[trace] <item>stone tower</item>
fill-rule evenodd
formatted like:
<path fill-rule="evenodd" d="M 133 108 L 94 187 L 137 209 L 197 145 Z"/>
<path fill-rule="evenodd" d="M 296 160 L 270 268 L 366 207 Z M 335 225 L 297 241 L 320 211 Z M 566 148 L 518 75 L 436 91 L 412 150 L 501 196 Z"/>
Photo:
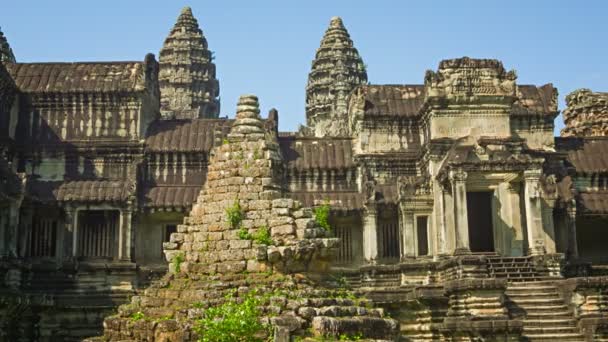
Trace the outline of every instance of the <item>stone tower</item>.
<path fill-rule="evenodd" d="M 563 112 L 565 127 L 561 132 L 561 136 L 608 136 L 608 93 L 594 92 L 588 89 L 579 89 L 566 96 L 566 101 L 567 107 Z"/>
<path fill-rule="evenodd" d="M 207 41 L 189 7 L 185 7 L 179 16 L 176 23 L 165 41 L 160 53 L 159 59 L 160 65 L 159 82 L 161 94 L 161 113 L 164 118 L 178 118 L 182 119 L 195 118 L 218 118 L 220 109 L 219 97 L 219 82 L 216 78 L 216 68 L 213 62 L 212 52 L 208 49 Z"/>
<path fill-rule="evenodd" d="M 365 66 L 347 31 L 340 17 L 333 17 L 317 51 L 315 59 L 312 63 L 312 68 L 308 78 L 308 84 L 306 90 L 306 110 L 307 124 L 312 130 L 315 136 L 349 136 L 347 112 L 347 98 L 350 92 L 357 86 L 367 83 L 367 75 Z"/>
<path fill-rule="evenodd" d="M 0 62 L 4 63 L 6 62 L 10 62 L 14 63 L 15 62 L 15 58 L 11 48 L 6 38 L 0 28 Z"/>

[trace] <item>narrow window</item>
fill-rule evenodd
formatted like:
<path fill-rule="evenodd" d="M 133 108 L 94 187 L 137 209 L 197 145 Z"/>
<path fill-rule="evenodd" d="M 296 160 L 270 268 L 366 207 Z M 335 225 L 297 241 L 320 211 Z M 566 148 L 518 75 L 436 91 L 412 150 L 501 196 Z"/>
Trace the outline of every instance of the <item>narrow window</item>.
<path fill-rule="evenodd" d="M 428 216 L 417 216 L 416 224 L 417 226 L 417 233 L 418 255 L 421 256 L 428 255 Z"/>

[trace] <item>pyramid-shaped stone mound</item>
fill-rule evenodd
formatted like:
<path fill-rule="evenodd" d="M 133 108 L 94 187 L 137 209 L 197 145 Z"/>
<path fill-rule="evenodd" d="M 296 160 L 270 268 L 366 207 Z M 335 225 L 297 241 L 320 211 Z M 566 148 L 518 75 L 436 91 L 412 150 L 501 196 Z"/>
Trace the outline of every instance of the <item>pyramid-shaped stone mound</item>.
<path fill-rule="evenodd" d="M 200 323 L 210 308 L 232 301 L 239 302 L 254 295 L 259 306 L 259 321 L 267 327 L 258 333 L 261 339 L 273 333 L 275 341 L 289 341 L 291 336 L 314 337 L 322 336 L 327 340 L 351 337 L 359 339 L 393 340 L 397 332 L 397 322 L 383 317 L 383 310 L 371 308 L 369 302 L 346 289 L 328 286 L 322 280 L 336 249 L 338 241 L 316 223 L 311 208 L 302 208 L 298 202 L 284 197 L 280 184 L 282 162 L 276 136 L 265 129 L 264 121 L 260 119 L 258 101 L 256 96 L 242 96 L 239 101 L 236 118 L 228 137 L 214 149 L 209 162 L 207 180 L 190 214 L 165 246 L 165 255 L 170 263 L 170 271 L 165 277 L 148 288 L 142 295 L 134 297 L 130 304 L 121 306 L 118 314 L 104 320 L 105 338 L 112 341 L 190 341 L 203 340 L 206 334 Z M 250 335 L 249 339 L 234 339 L 234 341 L 254 341 L 258 338 Z"/>

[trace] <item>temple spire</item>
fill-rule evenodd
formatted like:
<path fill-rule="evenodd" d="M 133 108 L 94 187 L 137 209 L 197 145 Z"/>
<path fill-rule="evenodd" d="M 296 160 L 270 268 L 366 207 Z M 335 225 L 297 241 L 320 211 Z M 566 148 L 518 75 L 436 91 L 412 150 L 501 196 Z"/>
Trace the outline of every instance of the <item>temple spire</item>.
<path fill-rule="evenodd" d="M 14 63 L 16 61 L 12 50 L 6 38 L 0 28 L 0 62 L 3 63 L 10 62 Z"/>
<path fill-rule="evenodd" d="M 306 92 L 306 109 L 307 123 L 316 136 L 345 136 L 350 134 L 348 126 L 347 97 L 356 86 L 367 83 L 367 75 L 365 66 L 346 29 L 340 17 L 333 17 L 317 51 L 315 59 L 312 63 L 312 69 L 309 74 Z"/>
<path fill-rule="evenodd" d="M 181 12 L 176 23 L 165 41 L 160 53 L 159 59 L 160 65 L 159 80 L 161 95 L 161 112 L 164 118 L 218 118 L 220 106 L 219 99 L 219 83 L 216 77 L 216 69 L 213 59 L 212 53 L 208 48 L 207 41 L 194 16 L 190 7 L 185 7 Z"/>

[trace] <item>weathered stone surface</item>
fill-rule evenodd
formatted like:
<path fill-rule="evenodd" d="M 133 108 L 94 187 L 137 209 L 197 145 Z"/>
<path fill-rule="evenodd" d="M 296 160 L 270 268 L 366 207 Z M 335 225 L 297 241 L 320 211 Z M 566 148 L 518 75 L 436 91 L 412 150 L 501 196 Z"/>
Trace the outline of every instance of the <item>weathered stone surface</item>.
<path fill-rule="evenodd" d="M 563 112 L 565 127 L 560 134 L 565 137 L 580 136 L 590 137 L 591 136 L 608 136 L 608 93 L 593 92 L 588 89 L 579 89 L 567 95 L 566 100 L 567 107 Z"/>
<path fill-rule="evenodd" d="M 308 80 L 306 92 L 306 111 L 307 123 L 314 135 L 319 137 L 328 136 L 347 136 L 351 133 L 348 125 L 347 98 L 350 92 L 358 85 L 367 84 L 366 68 L 346 29 L 343 24 L 342 19 L 338 17 L 333 17 L 317 51 Z"/>
<path fill-rule="evenodd" d="M 179 16 L 175 25 L 166 39 L 159 55 L 160 67 L 159 80 L 161 95 L 161 111 L 164 118 L 217 118 L 220 110 L 219 95 L 219 83 L 216 77 L 216 68 L 213 62 L 213 56 L 207 45 L 207 41 L 189 7 L 185 7 Z"/>

